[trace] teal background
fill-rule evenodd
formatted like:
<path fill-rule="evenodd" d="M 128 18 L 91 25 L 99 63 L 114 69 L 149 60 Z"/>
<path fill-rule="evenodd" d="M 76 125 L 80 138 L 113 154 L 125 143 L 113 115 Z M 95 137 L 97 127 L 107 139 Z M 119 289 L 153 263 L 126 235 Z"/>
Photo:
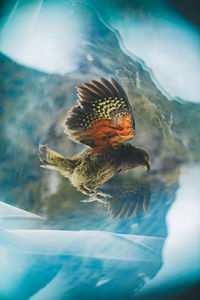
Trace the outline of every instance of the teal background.
<path fill-rule="evenodd" d="M 0 299 L 151 299 L 173 297 L 199 282 L 200 275 L 199 188 L 200 166 L 200 131 L 199 76 L 199 29 L 182 15 L 167 1 L 60 1 L 18 1 L 5 1 L 1 11 L 0 62 L 1 67 L 0 76 L 0 218 Z M 77 99 L 75 86 L 101 76 L 108 78 L 113 75 L 124 87 L 132 104 L 137 133 L 132 143 L 148 150 L 152 160 L 152 172 L 146 177 L 141 169 L 115 176 L 100 189 L 113 195 L 110 207 L 97 203 L 79 203 L 85 196 L 81 194 L 64 178 L 55 172 L 42 169 L 37 154 L 39 144 L 48 144 L 52 149 L 69 157 L 85 148 L 67 139 L 62 124 L 68 110 L 75 104 Z M 128 203 L 129 207 L 134 203 L 140 207 L 140 214 L 135 217 L 133 208 L 129 218 L 118 218 L 121 209 Z M 149 196 L 150 206 L 147 212 L 143 212 L 143 191 L 148 187 L 150 191 Z"/>

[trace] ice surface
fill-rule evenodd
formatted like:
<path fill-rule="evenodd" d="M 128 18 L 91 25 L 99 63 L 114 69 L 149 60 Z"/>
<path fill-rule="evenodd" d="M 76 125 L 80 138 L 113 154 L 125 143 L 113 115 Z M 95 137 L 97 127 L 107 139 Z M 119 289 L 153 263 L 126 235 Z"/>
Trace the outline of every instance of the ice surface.
<path fill-rule="evenodd" d="M 82 288 L 88 299 L 93 299 L 95 293 L 109 295 L 106 291 L 110 285 L 114 284 L 118 285 L 113 293 L 113 297 L 118 293 L 125 293 L 128 297 L 144 283 L 146 278 L 150 278 L 155 275 L 161 264 L 161 250 L 164 242 L 164 238 L 119 234 L 109 232 L 93 231 L 74 231 L 42 230 L 38 229 L 32 230 L 23 229 L 19 230 L 3 229 L 0 232 L 0 294 L 3 299 L 18 299 L 20 294 L 20 299 L 26 299 L 32 297 L 31 299 L 65 299 L 66 295 L 70 295 L 70 299 L 77 299 L 80 295 Z M 12 216 L 19 219 L 24 218 L 37 220 L 39 217 L 5 204 L 1 202 L 1 214 L 4 220 L 8 216 L 12 221 Z"/>
<path fill-rule="evenodd" d="M 39 216 L 28 212 L 0 201 L 0 228 L 11 228 L 15 229 L 32 228 L 39 227 L 39 223 L 41 225 L 44 220 L 45 219 Z"/>

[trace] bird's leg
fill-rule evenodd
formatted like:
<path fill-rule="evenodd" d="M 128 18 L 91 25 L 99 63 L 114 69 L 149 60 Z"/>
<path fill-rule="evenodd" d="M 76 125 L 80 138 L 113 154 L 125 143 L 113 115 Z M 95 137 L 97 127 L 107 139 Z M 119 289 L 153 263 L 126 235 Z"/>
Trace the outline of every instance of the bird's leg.
<path fill-rule="evenodd" d="M 82 193 L 86 195 L 89 195 L 90 194 L 90 190 L 85 187 L 86 186 L 81 185 L 76 188 Z"/>

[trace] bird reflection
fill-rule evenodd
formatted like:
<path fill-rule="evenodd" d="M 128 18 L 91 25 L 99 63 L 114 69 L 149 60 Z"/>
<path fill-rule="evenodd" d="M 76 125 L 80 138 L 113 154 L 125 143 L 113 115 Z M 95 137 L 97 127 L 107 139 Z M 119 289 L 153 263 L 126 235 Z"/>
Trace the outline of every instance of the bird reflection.
<path fill-rule="evenodd" d="M 121 189 L 116 189 L 116 190 L 108 205 L 108 210 L 112 219 L 118 216 L 119 220 L 120 219 L 124 217 L 129 218 L 134 213 L 135 217 L 137 217 L 143 209 L 145 213 L 148 209 L 150 204 L 151 198 L 151 186 L 149 181 L 146 177 L 145 180 L 139 180 L 136 178 L 132 177 L 134 184 L 130 185 L 126 185 Z"/>

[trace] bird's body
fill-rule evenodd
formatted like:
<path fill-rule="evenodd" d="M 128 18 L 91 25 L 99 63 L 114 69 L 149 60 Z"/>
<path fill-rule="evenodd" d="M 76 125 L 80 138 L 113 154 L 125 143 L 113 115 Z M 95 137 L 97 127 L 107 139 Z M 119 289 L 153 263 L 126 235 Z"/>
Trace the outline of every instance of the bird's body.
<path fill-rule="evenodd" d="M 55 169 L 60 172 L 63 176 L 68 178 L 75 187 L 84 194 L 88 194 L 96 191 L 96 189 L 119 172 L 123 172 L 129 169 L 137 167 L 141 165 L 141 151 L 142 149 L 134 147 L 134 146 L 128 143 L 129 144 L 123 144 L 116 149 L 112 149 L 108 151 L 104 152 L 99 152 L 91 151 L 87 149 L 80 153 L 76 156 L 70 159 L 64 157 L 45 146 L 40 145 L 40 158 L 45 164 L 45 168 Z"/>
<path fill-rule="evenodd" d="M 63 176 L 68 178 L 75 187 L 84 194 L 96 193 L 96 189 L 116 174 L 139 166 L 150 168 L 150 158 L 148 153 L 143 149 L 134 146 L 125 142 L 133 138 L 135 133 L 135 124 L 130 103 L 123 89 L 115 79 L 111 77 L 111 83 L 105 79 L 101 77 L 101 83 L 93 80 L 89 83 L 83 83 L 84 87 L 77 87 L 79 100 L 79 105 L 73 107 L 69 113 L 65 122 L 65 131 L 71 140 L 84 144 L 88 147 L 84 151 L 69 159 L 53 151 L 47 147 L 40 145 L 39 154 L 40 159 L 43 163 L 42 167 L 56 170 L 60 172 Z M 95 196 L 92 200 L 99 200 Z"/>

